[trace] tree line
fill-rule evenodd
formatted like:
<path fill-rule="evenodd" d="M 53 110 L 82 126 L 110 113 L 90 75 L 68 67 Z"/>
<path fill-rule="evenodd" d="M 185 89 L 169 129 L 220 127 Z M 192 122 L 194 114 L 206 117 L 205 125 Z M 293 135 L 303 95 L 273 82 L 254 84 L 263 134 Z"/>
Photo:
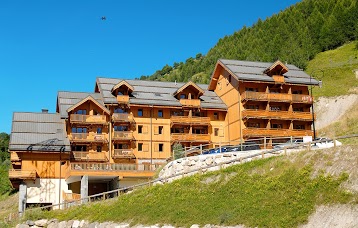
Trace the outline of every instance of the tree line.
<path fill-rule="evenodd" d="M 190 57 L 184 62 L 175 62 L 171 65 L 165 65 L 161 70 L 157 70 L 154 74 L 140 77 L 141 80 L 173 81 L 184 82 L 191 80 L 198 83 L 208 83 L 217 60 L 221 58 L 226 59 L 233 59 L 251 61 L 273 62 L 279 60 L 298 66 L 300 68 L 305 69 L 309 60 L 313 59 L 315 55 L 323 51 L 334 49 L 350 41 L 356 40 L 358 36 L 358 4 L 356 0 L 304 0 L 264 20 L 259 19 L 252 27 L 245 27 L 231 35 L 226 36 L 220 39 L 214 47 L 210 49 L 205 56 L 199 53 L 194 57 Z"/>
<path fill-rule="evenodd" d="M 2 132 L 1 134 L 0 132 L 0 195 L 4 194 L 12 190 L 11 184 L 8 177 L 8 171 L 10 167 L 11 163 L 10 160 L 10 156 L 8 152 L 9 141 L 10 137 L 7 133 Z"/>

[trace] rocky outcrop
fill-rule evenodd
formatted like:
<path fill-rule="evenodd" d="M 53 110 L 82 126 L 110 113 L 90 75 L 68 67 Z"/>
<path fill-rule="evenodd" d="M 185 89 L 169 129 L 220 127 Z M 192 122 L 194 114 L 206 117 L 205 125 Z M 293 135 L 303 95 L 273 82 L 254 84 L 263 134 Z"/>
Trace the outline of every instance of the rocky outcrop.
<path fill-rule="evenodd" d="M 255 151 L 235 152 L 229 153 L 231 152 L 216 154 L 212 154 L 181 158 L 170 162 L 160 171 L 158 180 L 161 180 L 157 183 L 163 183 L 170 182 L 174 180 L 179 179 L 185 176 L 189 176 L 198 173 L 203 173 L 211 171 L 215 171 L 233 165 L 251 161 L 251 160 L 276 155 L 277 153 L 265 153 L 261 150 L 262 151 Z"/>

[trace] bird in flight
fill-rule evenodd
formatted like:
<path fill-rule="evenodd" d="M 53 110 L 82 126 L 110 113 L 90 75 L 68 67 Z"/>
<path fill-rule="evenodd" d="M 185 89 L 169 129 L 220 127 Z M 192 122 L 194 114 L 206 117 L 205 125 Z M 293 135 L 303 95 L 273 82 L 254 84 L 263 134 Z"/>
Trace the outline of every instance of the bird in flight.
<path fill-rule="evenodd" d="M 101 20 L 106 20 L 106 18 L 107 17 L 103 16 L 102 15 Z"/>

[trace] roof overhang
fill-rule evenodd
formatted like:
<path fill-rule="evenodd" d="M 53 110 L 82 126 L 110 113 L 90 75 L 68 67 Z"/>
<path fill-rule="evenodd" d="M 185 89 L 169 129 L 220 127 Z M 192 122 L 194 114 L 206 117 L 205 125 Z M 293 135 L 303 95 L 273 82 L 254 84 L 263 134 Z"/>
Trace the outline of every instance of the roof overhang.
<path fill-rule="evenodd" d="M 198 95 L 199 97 L 204 94 L 205 91 L 202 89 L 197 85 L 194 82 L 190 81 L 188 82 L 181 87 L 176 90 L 173 95 L 175 96 L 180 93 L 187 88 L 191 86 L 198 92 Z"/>
<path fill-rule="evenodd" d="M 82 100 L 74 105 L 67 109 L 67 113 L 71 112 L 72 111 L 81 105 L 88 101 L 90 101 L 97 105 L 100 108 L 106 113 L 109 115 L 110 115 L 110 111 L 104 106 L 102 105 L 91 96 L 88 96 Z"/>

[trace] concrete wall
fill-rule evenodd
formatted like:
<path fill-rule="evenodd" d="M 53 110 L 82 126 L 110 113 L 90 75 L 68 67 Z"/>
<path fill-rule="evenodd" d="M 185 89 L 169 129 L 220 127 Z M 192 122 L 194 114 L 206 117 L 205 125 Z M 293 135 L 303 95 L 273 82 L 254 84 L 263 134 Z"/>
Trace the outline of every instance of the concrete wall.
<path fill-rule="evenodd" d="M 64 179 L 58 180 L 60 179 L 42 179 L 38 178 L 34 181 L 27 181 L 25 182 L 27 187 L 27 199 L 26 203 L 48 203 L 57 204 L 63 201 L 63 197 L 62 192 L 68 190 L 68 187 Z M 58 208 L 53 208 L 56 209 Z"/>

